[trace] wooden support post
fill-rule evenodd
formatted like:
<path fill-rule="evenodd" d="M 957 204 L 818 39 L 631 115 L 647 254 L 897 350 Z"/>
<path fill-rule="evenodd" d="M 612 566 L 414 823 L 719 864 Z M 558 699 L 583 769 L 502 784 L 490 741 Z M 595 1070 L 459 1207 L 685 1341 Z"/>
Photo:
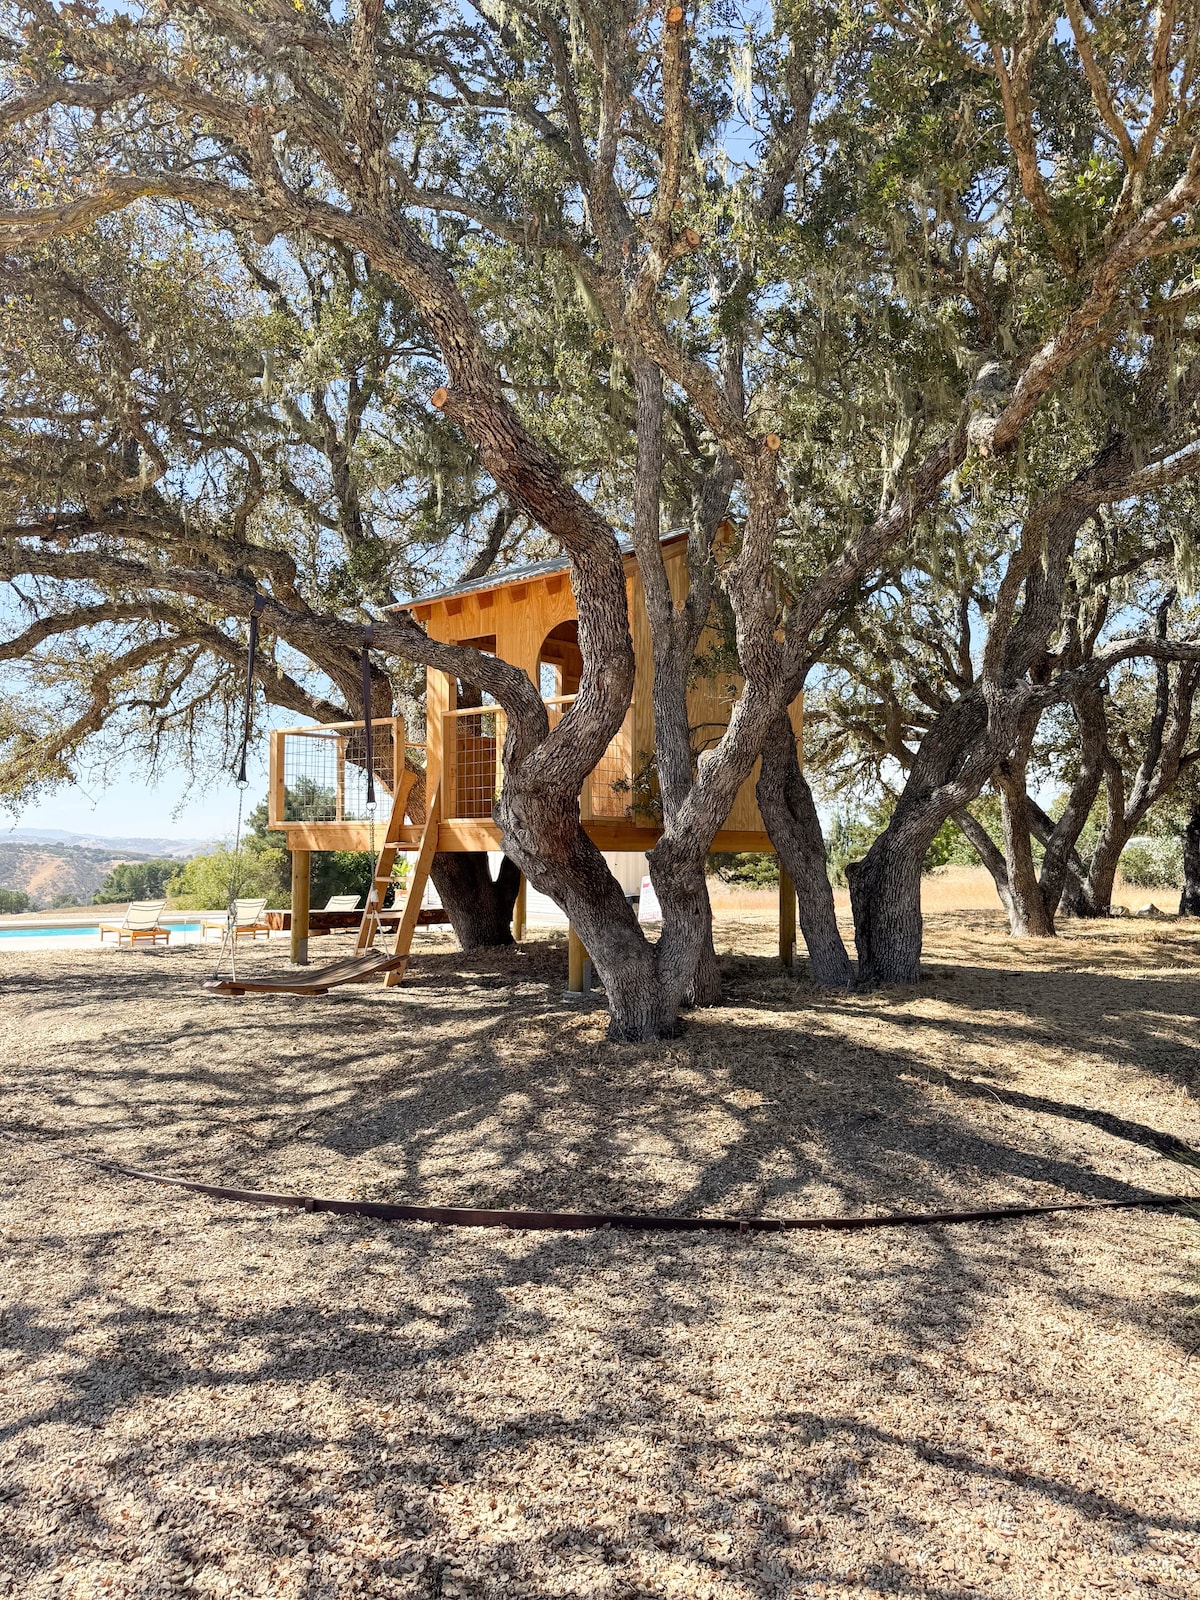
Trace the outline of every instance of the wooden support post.
<path fill-rule="evenodd" d="M 794 885 L 781 863 L 779 871 L 779 952 L 782 965 L 789 970 L 794 966 L 795 956 L 797 899 Z"/>
<path fill-rule="evenodd" d="M 520 880 L 512 918 L 512 936 L 515 942 L 522 943 L 526 935 L 527 913 L 527 881 L 523 873 Z"/>
<path fill-rule="evenodd" d="M 308 953 L 310 897 L 310 851 L 297 849 L 291 852 L 291 899 L 290 952 L 292 964 L 308 965 Z"/>
<path fill-rule="evenodd" d="M 582 995 L 589 991 L 591 986 L 591 962 L 586 949 L 573 926 L 568 926 L 568 995 Z"/>

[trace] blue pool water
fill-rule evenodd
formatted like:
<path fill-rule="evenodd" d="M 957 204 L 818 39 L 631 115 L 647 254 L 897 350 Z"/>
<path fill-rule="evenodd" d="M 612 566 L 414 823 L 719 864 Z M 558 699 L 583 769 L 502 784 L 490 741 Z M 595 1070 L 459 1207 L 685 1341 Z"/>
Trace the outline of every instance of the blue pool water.
<path fill-rule="evenodd" d="M 59 937 L 93 935 L 98 932 L 98 924 L 83 923 L 70 926 L 30 926 L 11 928 L 0 928 L 0 938 Z M 200 922 L 170 923 L 163 924 L 165 928 L 172 932 L 198 933 L 201 926 Z"/>

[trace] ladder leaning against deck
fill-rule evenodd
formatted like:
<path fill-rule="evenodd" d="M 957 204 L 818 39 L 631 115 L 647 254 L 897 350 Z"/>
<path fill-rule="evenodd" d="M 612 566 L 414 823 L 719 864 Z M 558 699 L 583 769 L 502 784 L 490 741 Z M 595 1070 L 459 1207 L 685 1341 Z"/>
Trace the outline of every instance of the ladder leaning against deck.
<path fill-rule="evenodd" d="M 440 785 L 436 785 L 429 797 L 416 860 L 407 887 L 403 911 L 396 930 L 393 956 L 406 958 L 403 964 L 387 971 L 384 981 L 387 986 L 394 986 L 402 980 L 437 844 L 440 815 Z M 356 942 L 356 955 L 371 949 L 380 923 L 380 912 L 395 863 L 407 800 L 416 779 L 407 771 L 397 787 L 382 847 L 376 863 Z"/>

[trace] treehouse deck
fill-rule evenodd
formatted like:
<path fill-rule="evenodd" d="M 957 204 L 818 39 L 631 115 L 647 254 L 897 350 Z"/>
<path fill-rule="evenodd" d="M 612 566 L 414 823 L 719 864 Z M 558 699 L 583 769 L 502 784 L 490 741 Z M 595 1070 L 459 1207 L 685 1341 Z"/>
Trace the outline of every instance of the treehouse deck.
<path fill-rule="evenodd" d="M 432 668 L 427 671 L 426 742 L 412 745 L 399 717 L 375 722 L 373 767 L 377 800 L 374 821 L 368 811 L 364 729 L 360 722 L 273 731 L 270 744 L 269 827 L 285 834 L 293 862 L 293 907 L 306 902 L 309 851 L 383 851 L 389 877 L 397 852 L 419 852 L 419 862 L 438 852 L 501 851 L 503 842 L 492 815 L 502 780 L 504 711 L 446 673 Z M 582 669 L 575 601 L 566 559 L 517 568 L 416 599 L 392 609 L 408 611 L 436 640 L 472 646 L 523 669 L 539 687 L 553 726 L 576 698 Z M 652 642 L 638 567 L 631 553 L 624 560 L 636 672 L 633 697 L 622 726 L 580 791 L 580 814 L 589 836 L 603 852 L 650 852 L 662 834 L 655 812 Z M 723 668 L 720 636 L 711 628 L 702 637 L 688 700 L 688 716 L 697 753 L 720 739 L 741 686 L 738 675 Z M 772 851 L 756 802 L 757 766 L 743 784 L 712 847 L 719 852 Z M 677 602 L 687 593 L 687 539 L 680 535 L 662 544 L 668 577 Z M 293 959 L 305 960 L 307 914 L 292 917 Z M 799 700 L 793 708 L 794 733 L 800 738 L 802 713 Z M 435 796 L 435 816 L 427 819 L 426 796 Z"/>
<path fill-rule="evenodd" d="M 492 813 L 501 782 L 504 712 L 497 706 L 475 702 L 468 688 L 441 671 L 427 673 L 427 740 L 423 746 L 407 744 L 403 722 L 393 718 L 375 725 L 375 779 L 383 818 L 405 769 L 425 776 L 414 788 L 413 811 L 396 830 L 400 850 L 418 849 L 424 821 L 423 792 L 440 783 L 443 804 L 436 845 L 438 852 L 497 851 L 503 847 Z M 471 645 L 522 668 L 540 687 L 553 726 L 574 700 L 582 667 L 568 566 L 564 559 L 525 567 L 405 603 L 394 609 L 410 611 L 438 641 Z M 373 844 L 366 810 L 361 723 L 281 730 L 271 735 L 270 827 L 285 832 L 292 850 L 369 850 Z M 624 559 L 636 668 L 634 695 L 623 724 L 580 792 L 581 819 L 590 837 L 605 852 L 646 852 L 662 834 L 654 815 L 653 771 L 652 646 L 639 574 L 631 554 Z M 740 684 L 736 675 L 716 667 L 688 690 L 688 712 L 697 751 L 715 742 L 727 724 Z M 757 768 L 743 785 L 713 846 L 716 851 L 744 852 L 772 850 L 754 798 Z M 678 599 L 686 589 L 686 537 L 663 543 L 668 575 Z M 716 635 L 701 640 L 700 657 L 716 658 Z M 799 738 L 801 713 L 798 701 L 792 719 Z"/>

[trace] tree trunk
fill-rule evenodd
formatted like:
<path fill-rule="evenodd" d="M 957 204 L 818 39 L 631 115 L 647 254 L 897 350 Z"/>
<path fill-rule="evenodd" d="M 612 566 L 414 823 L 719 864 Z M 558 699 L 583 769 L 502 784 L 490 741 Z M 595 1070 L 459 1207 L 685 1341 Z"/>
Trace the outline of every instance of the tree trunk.
<path fill-rule="evenodd" d="M 709 557 L 716 526 L 728 502 L 733 473 L 720 464 L 704 486 L 689 542 L 687 592 L 678 606 L 671 589 L 661 545 L 664 385 L 661 370 L 643 359 L 635 364 L 637 458 L 634 485 L 634 540 L 652 642 L 653 670 L 651 684 L 656 770 L 666 833 L 694 784 L 694 762 L 688 706 L 688 689 L 699 640 L 711 609 L 713 574 Z M 691 836 L 690 849 L 681 851 L 669 841 L 650 855 L 650 872 L 665 920 L 655 956 L 661 982 L 679 987 L 681 1001 L 688 1005 L 714 1004 L 720 997 L 721 975 L 713 943 L 703 841 Z"/>
<path fill-rule="evenodd" d="M 663 915 L 662 931 L 655 952 L 657 977 L 664 996 L 675 994 L 680 1002 L 690 1004 L 713 1004 L 720 997 L 720 974 L 712 941 L 712 916 L 706 876 L 706 853 L 701 842 L 691 838 L 682 842 L 664 834 L 649 856 L 650 873 Z"/>
<path fill-rule="evenodd" d="M 1191 807 L 1182 837 L 1184 882 L 1179 907 L 1179 916 L 1200 916 L 1200 800 Z"/>
<path fill-rule="evenodd" d="M 1085 917 L 1106 917 L 1110 914 L 1112 897 L 1120 856 L 1132 830 L 1127 823 L 1124 773 L 1117 759 L 1106 750 L 1103 760 L 1106 814 L 1097 845 L 1088 867 L 1088 875 L 1078 907 L 1078 914 Z"/>
<path fill-rule="evenodd" d="M 1054 921 L 1043 898 L 1033 858 L 1027 795 L 1027 765 L 1021 752 L 997 768 L 996 782 L 1000 792 L 1009 893 L 1007 903 L 1011 937 L 1055 937 Z M 1022 741 L 1022 749 L 1026 748 L 1034 730 L 1028 729 Z"/>
<path fill-rule="evenodd" d="M 920 904 L 921 871 L 924 858 L 937 827 L 927 834 L 927 828 L 895 829 L 895 817 L 861 861 L 849 864 L 847 871 L 859 963 L 858 978 L 860 988 L 885 984 L 916 984 L 919 980 L 923 923 Z"/>
<path fill-rule="evenodd" d="M 1014 916 L 1013 899 L 1005 853 L 998 848 L 985 827 L 964 807 L 953 815 L 955 823 L 992 877 L 999 898 L 1009 918 L 1011 928 Z"/>
<path fill-rule="evenodd" d="M 608 1038 L 620 1041 L 647 1041 L 678 1036 L 682 988 L 672 989 L 661 982 L 657 949 L 646 940 L 634 913 L 596 845 L 589 838 L 581 825 L 578 797 L 556 786 L 526 785 L 518 777 L 505 783 L 495 810 L 507 854 L 535 888 L 553 899 L 566 913 L 587 950 L 607 996 L 610 1014 Z M 698 939 L 688 980 L 694 974 L 702 945 Z M 696 918 L 697 931 L 703 928 L 703 919 Z"/>
<path fill-rule="evenodd" d="M 1026 794 L 1025 811 L 1029 826 L 1046 849 L 1039 878 L 1043 903 L 1052 919 L 1061 908 L 1065 915 L 1077 915 L 1086 874 L 1075 848 L 1097 796 L 1102 778 L 1107 734 L 1107 721 L 1103 691 L 1090 685 L 1077 693 L 1072 702 L 1080 737 L 1081 765 L 1060 818 L 1054 824 Z"/>
<path fill-rule="evenodd" d="M 486 852 L 446 853 L 435 854 L 431 870 L 431 877 L 461 947 L 465 951 L 513 944 L 511 921 L 520 882 L 520 871 L 506 856 L 501 862 L 497 876 L 493 880 Z"/>
<path fill-rule="evenodd" d="M 722 984 L 721 971 L 713 940 L 710 902 L 707 927 L 691 985 L 684 993 L 684 1003 L 690 1007 L 716 1005 L 721 998 Z"/>
<path fill-rule="evenodd" d="M 886 829 L 874 842 L 864 859 L 847 868 L 859 960 L 858 985 L 909 984 L 918 982 L 923 924 L 920 906 L 921 869 L 927 852 L 942 823 L 976 797 L 1003 752 L 999 731 L 989 728 L 989 709 L 977 685 L 944 711 L 927 732 L 909 770 L 907 782 Z"/>
<path fill-rule="evenodd" d="M 837 925 L 833 892 L 827 869 L 827 858 L 819 817 L 797 756 L 795 734 L 785 712 L 774 721 L 764 748 L 756 793 L 759 810 L 781 864 L 796 886 L 800 927 L 807 948 L 809 974 L 818 984 L 846 989 L 854 983 L 853 969 Z"/>

